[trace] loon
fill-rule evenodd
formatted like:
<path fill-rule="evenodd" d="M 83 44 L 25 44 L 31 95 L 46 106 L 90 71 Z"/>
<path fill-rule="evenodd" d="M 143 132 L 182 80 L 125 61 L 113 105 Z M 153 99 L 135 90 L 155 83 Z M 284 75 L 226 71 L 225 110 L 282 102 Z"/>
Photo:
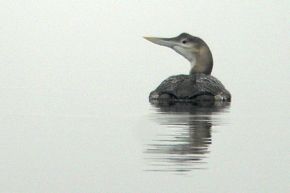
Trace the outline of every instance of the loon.
<path fill-rule="evenodd" d="M 193 102 L 211 101 L 230 102 L 231 100 L 231 95 L 230 93 L 217 78 L 213 77 L 211 74 L 213 66 L 213 59 L 212 54 L 207 44 L 201 38 L 193 36 L 187 33 L 181 33 L 179 36 L 171 38 L 147 37 L 143 37 L 147 40 L 153 43 L 163 46 L 171 48 L 178 53 L 184 57 L 189 61 L 191 65 L 191 69 L 189 75 L 177 75 L 171 76 L 163 81 L 155 90 L 150 93 L 149 97 L 149 101 L 153 103 L 155 102 L 162 101 Z"/>

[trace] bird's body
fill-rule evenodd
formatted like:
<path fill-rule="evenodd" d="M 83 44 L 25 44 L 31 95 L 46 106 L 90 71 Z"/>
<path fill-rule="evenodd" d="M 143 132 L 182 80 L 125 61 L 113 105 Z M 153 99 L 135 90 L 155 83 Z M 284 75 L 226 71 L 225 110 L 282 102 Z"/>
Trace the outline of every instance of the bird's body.
<path fill-rule="evenodd" d="M 160 38 L 146 37 L 144 38 L 156 44 L 163 46 L 169 47 L 186 58 L 191 64 L 191 69 L 189 75 L 180 75 L 172 76 L 163 81 L 155 90 L 150 93 L 149 99 L 151 102 L 158 101 L 183 101 L 188 102 L 211 101 L 231 101 L 231 95 L 225 88 L 221 82 L 216 78 L 210 75 L 212 70 L 213 64 L 213 60 L 211 52 L 207 44 L 201 39 L 190 35 L 185 33 L 183 33 L 178 36 L 173 38 Z"/>
<path fill-rule="evenodd" d="M 188 75 L 178 75 L 172 76 L 164 80 L 155 90 L 150 93 L 149 100 L 152 102 L 168 100 L 172 101 L 181 102 L 191 102 L 214 101 L 230 101 L 231 97 L 230 93 L 225 88 L 221 82 L 216 78 L 212 76 L 201 73 L 195 73 Z"/>

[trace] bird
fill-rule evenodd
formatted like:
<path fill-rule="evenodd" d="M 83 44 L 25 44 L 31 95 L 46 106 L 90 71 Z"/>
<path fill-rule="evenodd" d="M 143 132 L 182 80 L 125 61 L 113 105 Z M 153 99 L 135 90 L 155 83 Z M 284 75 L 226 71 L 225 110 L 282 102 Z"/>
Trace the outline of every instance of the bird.
<path fill-rule="evenodd" d="M 171 76 L 163 81 L 161 83 L 157 88 L 150 93 L 149 97 L 149 101 L 153 103 L 164 101 L 189 102 L 199 102 L 210 101 L 231 102 L 231 94 L 218 79 L 211 75 L 213 67 L 213 57 L 209 47 L 204 40 L 198 37 L 193 36 L 187 33 L 182 33 L 175 37 L 171 38 L 149 37 L 143 37 L 147 40 L 155 44 L 173 49 L 176 52 L 181 55 L 189 61 L 191 65 L 191 68 L 189 74 L 183 74 L 175 75 Z"/>

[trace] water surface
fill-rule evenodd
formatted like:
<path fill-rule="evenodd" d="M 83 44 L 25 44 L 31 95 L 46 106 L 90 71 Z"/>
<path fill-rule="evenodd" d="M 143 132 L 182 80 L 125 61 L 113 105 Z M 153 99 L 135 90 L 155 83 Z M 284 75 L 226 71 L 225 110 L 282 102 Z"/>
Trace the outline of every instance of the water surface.
<path fill-rule="evenodd" d="M 157 111 L 152 118 L 162 126 L 165 126 L 164 130 L 156 136 L 148 146 L 146 152 L 149 156 L 151 161 L 150 165 L 153 168 L 148 171 L 165 171 L 177 173 L 185 173 L 190 172 L 195 169 L 207 169 L 207 158 L 210 153 L 210 146 L 212 143 L 212 127 L 225 124 L 218 115 L 225 112 L 231 103 L 217 104 L 199 104 L 177 103 L 175 104 L 163 104 L 155 105 L 153 110 Z"/>

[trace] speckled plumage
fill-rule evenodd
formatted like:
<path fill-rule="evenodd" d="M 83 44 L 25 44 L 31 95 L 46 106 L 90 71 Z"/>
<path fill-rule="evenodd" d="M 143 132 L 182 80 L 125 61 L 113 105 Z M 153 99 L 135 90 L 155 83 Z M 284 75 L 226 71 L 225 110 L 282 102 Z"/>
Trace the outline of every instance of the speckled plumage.
<path fill-rule="evenodd" d="M 226 89 L 220 81 L 216 78 L 210 75 L 206 75 L 201 73 L 195 73 L 197 74 L 185 75 L 177 75 L 171 76 L 162 82 L 155 90 L 150 93 L 149 100 L 153 102 L 157 100 L 185 101 L 189 102 L 192 101 L 203 100 L 226 101 L 231 101 L 231 94 Z"/>

